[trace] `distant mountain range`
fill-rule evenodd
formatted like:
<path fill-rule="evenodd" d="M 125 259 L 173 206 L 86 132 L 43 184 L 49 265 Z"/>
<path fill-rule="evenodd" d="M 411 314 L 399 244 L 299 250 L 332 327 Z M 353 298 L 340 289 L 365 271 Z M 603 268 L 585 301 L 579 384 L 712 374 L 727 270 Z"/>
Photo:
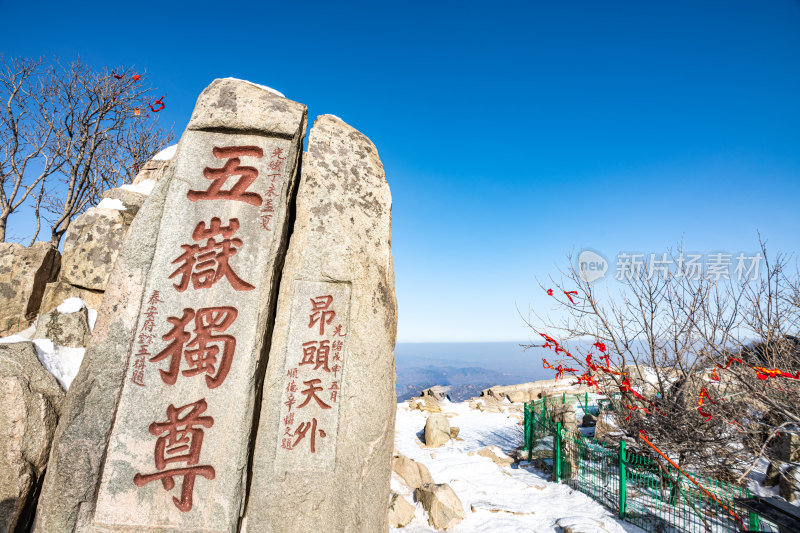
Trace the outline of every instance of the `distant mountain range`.
<path fill-rule="evenodd" d="M 481 391 L 492 386 L 517 384 L 537 379 L 530 375 L 500 372 L 480 367 L 435 366 L 398 366 L 396 389 L 398 402 L 404 401 L 419 394 L 426 389 L 436 385 L 449 386 L 448 395 L 452 401 L 463 401 L 479 395 Z"/>

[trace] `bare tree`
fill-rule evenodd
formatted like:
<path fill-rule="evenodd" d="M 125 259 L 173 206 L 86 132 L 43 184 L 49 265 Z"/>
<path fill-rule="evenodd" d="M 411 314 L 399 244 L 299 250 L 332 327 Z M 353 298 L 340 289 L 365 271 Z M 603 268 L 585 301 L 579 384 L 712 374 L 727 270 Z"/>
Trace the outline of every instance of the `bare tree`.
<path fill-rule="evenodd" d="M 552 321 L 535 312 L 528 323 L 554 352 L 552 365 L 572 370 L 578 380 L 595 386 L 613 401 L 613 412 L 608 415 L 620 432 L 633 442 L 641 430 L 681 464 L 729 480 L 739 479 L 752 459 L 771 452 L 766 443 L 775 434 L 800 423 L 795 399 L 800 391 L 800 344 L 796 339 L 799 313 L 797 272 L 791 273 L 788 257 L 779 255 L 755 276 L 696 276 L 687 271 L 684 253 L 680 249 L 668 258 L 677 270 L 656 268 L 646 263 L 622 279 L 618 295 L 602 291 L 603 286 L 587 281 L 573 261 L 560 282 L 547 287 L 563 314 L 560 320 Z M 767 257 L 766 248 L 762 246 L 762 257 Z"/>
<path fill-rule="evenodd" d="M 44 207 L 50 215 L 47 219 L 51 224 L 51 243 L 57 247 L 74 217 L 98 202 L 104 191 L 129 181 L 140 167 L 171 140 L 172 136 L 157 127 L 148 111 L 153 109 L 151 102 L 155 97 L 152 88 L 145 85 L 145 75 L 128 70 L 121 73 L 96 72 L 76 61 L 67 67 L 56 64 L 50 67 L 49 73 L 57 89 L 54 96 L 59 122 L 64 127 L 56 129 L 63 165 L 57 175 L 61 183 L 46 193 Z"/>
<path fill-rule="evenodd" d="M 37 187 L 41 190 L 46 178 L 59 169 L 64 160 L 57 156 L 59 151 L 54 108 L 52 98 L 54 88 L 48 84 L 43 74 L 42 62 L 37 60 L 7 58 L 0 54 L 0 96 L 2 103 L 0 110 L 0 242 L 5 242 L 8 218 L 22 206 Z"/>
<path fill-rule="evenodd" d="M 142 165 L 171 140 L 172 134 L 157 127 L 157 112 L 164 104 L 147 82 L 145 73 L 137 74 L 131 69 L 116 72 L 96 71 L 77 60 L 65 66 L 57 61 L 47 64 L 26 59 L 3 60 L 5 71 L 3 80 L 5 107 L 0 138 L 6 145 L 0 165 L 0 178 L 3 182 L 3 194 L 0 206 L 0 240 L 4 237 L 8 216 L 27 200 L 33 200 L 38 233 L 42 217 L 50 224 L 50 242 L 57 247 L 74 217 L 98 203 L 104 191 L 130 181 Z M 38 188 L 39 194 L 34 199 L 32 192 Z M 31 173 L 34 166 L 40 173 Z"/>

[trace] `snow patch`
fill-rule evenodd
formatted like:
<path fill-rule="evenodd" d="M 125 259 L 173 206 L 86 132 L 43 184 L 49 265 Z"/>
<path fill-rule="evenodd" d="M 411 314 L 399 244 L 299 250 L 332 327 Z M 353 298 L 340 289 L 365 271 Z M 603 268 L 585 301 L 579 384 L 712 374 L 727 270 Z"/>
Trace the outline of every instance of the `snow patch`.
<path fill-rule="evenodd" d="M 56 308 L 59 313 L 63 314 L 67 314 L 77 312 L 86 307 L 85 303 L 81 298 L 77 297 L 70 297 L 65 300 Z"/>
<path fill-rule="evenodd" d="M 94 327 L 97 319 L 98 313 L 98 311 L 90 308 L 87 308 L 88 320 L 88 324 L 90 331 L 90 333 L 93 332 Z"/>
<path fill-rule="evenodd" d="M 78 372 L 85 352 L 85 348 L 78 348 L 58 346 L 48 339 L 34 339 L 33 342 L 38 358 L 46 370 L 54 376 L 64 390 L 68 390 L 71 384 Z"/>
<path fill-rule="evenodd" d="M 150 179 L 146 179 L 136 184 L 126 184 L 121 186 L 120 189 L 146 195 L 150 195 L 156 184 L 154 180 Z"/>
<path fill-rule="evenodd" d="M 227 80 L 242 81 L 250 84 L 259 88 L 263 89 L 276 95 L 285 98 L 284 94 L 270 87 L 252 82 L 248 80 L 244 80 L 236 78 L 230 77 L 222 78 Z"/>
<path fill-rule="evenodd" d="M 326 114 L 326 116 L 328 116 L 337 120 L 344 122 L 344 120 L 337 116 L 332 114 Z"/>
<path fill-rule="evenodd" d="M 512 467 L 501 467 L 481 456 L 467 454 L 488 446 L 498 454 L 508 454 L 523 443 L 523 428 L 516 419 L 502 413 L 483 412 L 471 409 L 468 402 L 448 403 L 447 410 L 451 425 L 460 427 L 459 438 L 437 448 L 424 448 L 418 434 L 425 425 L 426 413 L 416 410 L 409 410 L 406 403 L 398 404 L 395 433 L 395 447 L 401 454 L 425 465 L 436 483 L 448 483 L 462 502 L 466 517 L 454 530 L 460 533 L 523 533 L 560 531 L 559 522 L 567 517 L 564 523 L 588 524 L 603 527 L 594 531 L 606 531 L 611 533 L 642 532 L 639 528 L 618 520 L 614 513 L 597 502 L 564 484 L 551 483 L 548 475 L 525 463 L 520 463 Z M 414 520 L 402 529 L 391 529 L 391 533 L 432 533 L 436 531 L 428 524 L 426 514 L 416 502 Z M 391 486 L 394 491 L 404 496 L 413 504 L 412 491 L 393 473 Z"/>
<path fill-rule="evenodd" d="M 104 198 L 96 207 L 106 209 L 117 210 L 122 211 L 126 210 L 126 206 L 122 202 L 121 200 L 117 199 L 108 198 Z"/>
<path fill-rule="evenodd" d="M 177 148 L 177 144 L 170 146 L 159 152 L 155 156 L 151 159 L 157 161 L 162 161 L 171 160 L 175 156 Z"/>

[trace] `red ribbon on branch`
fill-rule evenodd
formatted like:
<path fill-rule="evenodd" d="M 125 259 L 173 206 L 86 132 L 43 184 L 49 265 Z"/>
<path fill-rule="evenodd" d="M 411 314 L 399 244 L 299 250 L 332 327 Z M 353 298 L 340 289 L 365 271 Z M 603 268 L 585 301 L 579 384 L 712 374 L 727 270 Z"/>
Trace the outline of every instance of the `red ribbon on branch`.
<path fill-rule="evenodd" d="M 578 291 L 563 291 L 571 303 L 571 304 L 575 305 L 576 303 L 573 299 L 571 295 L 575 294 L 573 295 L 577 296 L 578 295 Z"/>
<path fill-rule="evenodd" d="M 148 103 L 149 106 L 152 112 L 158 112 L 164 109 L 165 105 L 163 101 L 164 96 L 162 96 L 154 102 L 160 106 L 158 108 L 154 108 L 152 104 Z"/>
<path fill-rule="evenodd" d="M 698 399 L 698 411 L 701 415 L 701 416 L 705 417 L 705 422 L 708 422 L 713 416 L 712 414 L 704 412 L 702 409 L 702 406 L 704 402 L 704 398 L 708 400 L 712 404 L 716 405 L 716 402 L 713 401 L 704 386 L 701 389 L 700 395 Z"/>

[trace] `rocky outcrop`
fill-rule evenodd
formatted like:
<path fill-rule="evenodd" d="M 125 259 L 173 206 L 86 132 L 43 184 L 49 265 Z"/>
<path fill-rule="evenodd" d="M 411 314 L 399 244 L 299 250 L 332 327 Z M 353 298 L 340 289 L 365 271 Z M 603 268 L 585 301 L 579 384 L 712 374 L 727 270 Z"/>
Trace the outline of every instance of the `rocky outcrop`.
<path fill-rule="evenodd" d="M 65 236 L 60 281 L 89 290 L 102 291 L 106 289 L 111 271 L 122 247 L 128 227 L 120 210 L 94 207 L 72 221 Z"/>
<path fill-rule="evenodd" d="M 449 420 L 444 414 L 435 413 L 428 416 L 424 429 L 425 444 L 429 447 L 438 447 L 448 442 L 451 438 Z"/>
<path fill-rule="evenodd" d="M 422 505 L 424 510 L 428 512 L 428 520 L 430 525 L 438 530 L 446 530 L 451 529 L 457 525 L 465 518 L 465 514 L 462 503 L 448 484 L 437 484 L 429 483 L 415 490 L 415 497 Z"/>
<path fill-rule="evenodd" d="M 407 486 L 413 489 L 418 488 L 427 483 L 433 483 L 433 480 L 426 466 L 396 452 L 393 457 L 392 470 L 401 477 Z"/>
<path fill-rule="evenodd" d="M 64 392 L 51 374 L 46 371 L 37 358 L 33 343 L 21 342 L 12 344 L 0 344 L 0 532 L 26 531 L 33 514 L 36 496 L 41 483 L 63 402 Z"/>
<path fill-rule="evenodd" d="M 56 279 L 61 263 L 61 257 L 58 251 L 48 243 L 38 242 L 28 248 L 15 243 L 0 243 L 0 336 L 11 335 L 27 328 L 35 318 L 39 310 L 46 284 Z"/>
<path fill-rule="evenodd" d="M 49 339 L 56 345 L 70 347 L 85 347 L 88 343 L 91 333 L 89 325 L 88 315 L 86 307 L 81 307 L 80 309 L 66 313 L 61 313 L 56 309 L 41 315 L 38 320 L 34 338 L 38 339 L 45 338 Z"/>
<path fill-rule="evenodd" d="M 392 492 L 390 498 L 388 513 L 388 526 L 394 528 L 402 528 L 409 524 L 415 517 L 415 507 L 402 496 L 396 493 Z"/>
<path fill-rule="evenodd" d="M 563 393 L 574 394 L 578 394 L 590 391 L 590 389 L 584 385 L 577 386 L 573 385 L 574 379 L 566 377 L 561 379 L 545 380 L 514 385 L 490 387 L 481 392 L 480 398 L 489 397 L 499 401 L 506 399 L 511 402 L 518 403 L 522 402 L 526 403 L 540 399 L 546 396 L 558 395 Z"/>
<path fill-rule="evenodd" d="M 75 286 L 62 281 L 55 281 L 46 285 L 40 308 L 40 314 L 48 313 L 54 310 L 66 300 L 74 297 L 81 298 L 89 309 L 99 310 L 102 302 L 104 291 L 94 291 Z"/>

